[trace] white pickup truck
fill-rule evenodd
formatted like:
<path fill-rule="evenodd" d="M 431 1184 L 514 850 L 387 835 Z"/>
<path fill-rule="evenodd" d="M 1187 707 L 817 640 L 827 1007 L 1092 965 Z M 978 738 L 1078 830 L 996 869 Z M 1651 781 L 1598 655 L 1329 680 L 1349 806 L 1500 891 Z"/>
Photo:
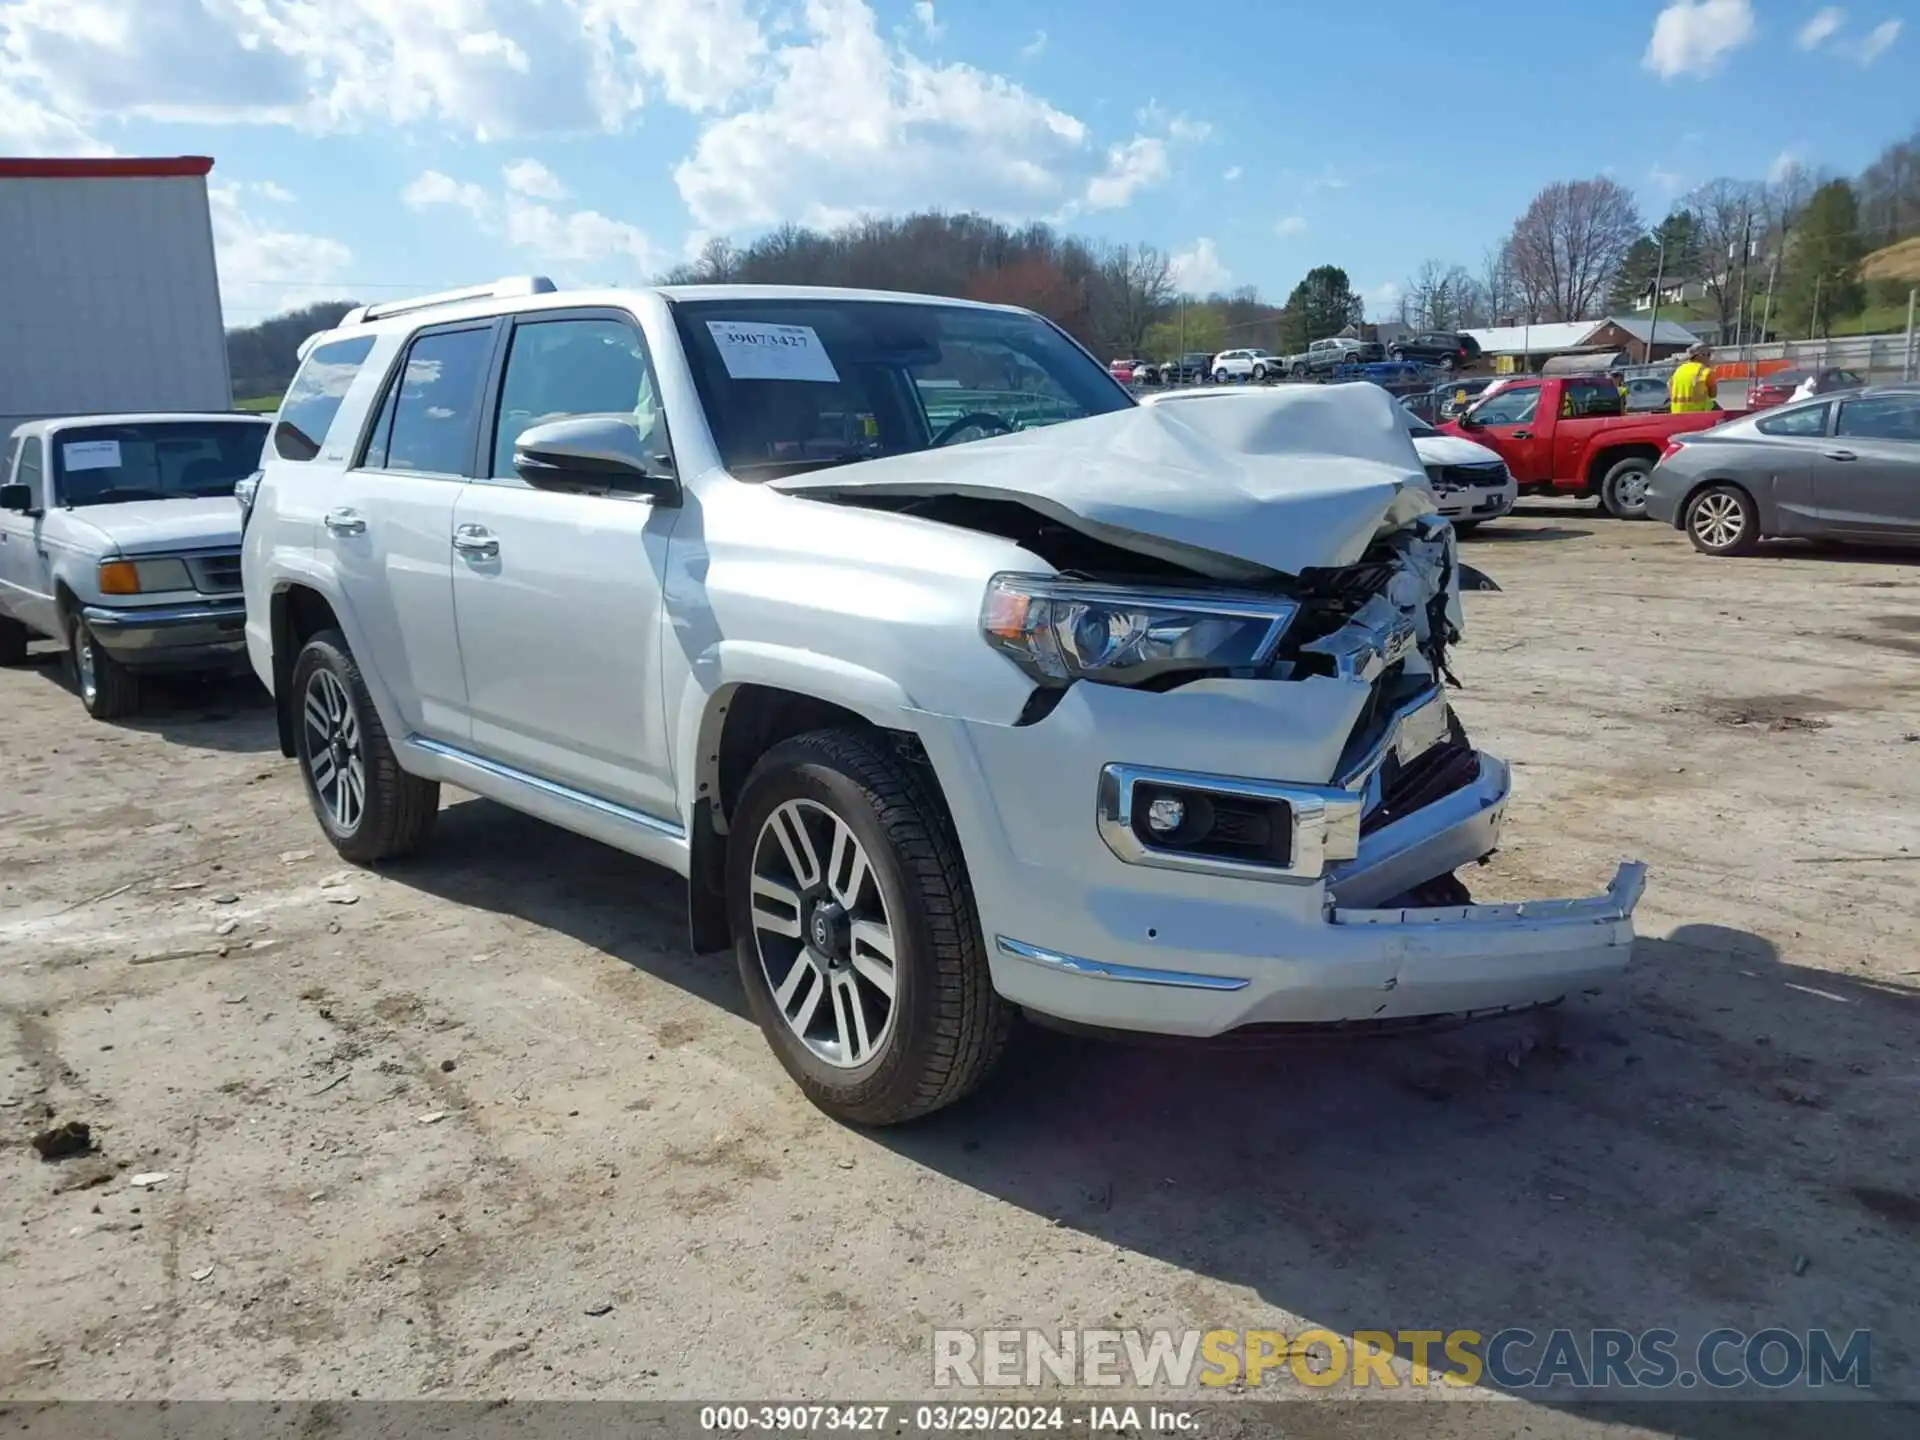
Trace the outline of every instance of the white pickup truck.
<path fill-rule="evenodd" d="M 139 707 L 141 675 L 162 670 L 245 669 L 243 601 L 239 566 L 240 512 L 233 496 L 236 483 L 256 470 L 269 425 L 262 417 L 236 414 L 125 414 L 32 421 L 14 428 L 0 466 L 0 664 L 20 662 L 35 634 L 66 642 L 82 704 L 97 719 L 120 717 Z"/>

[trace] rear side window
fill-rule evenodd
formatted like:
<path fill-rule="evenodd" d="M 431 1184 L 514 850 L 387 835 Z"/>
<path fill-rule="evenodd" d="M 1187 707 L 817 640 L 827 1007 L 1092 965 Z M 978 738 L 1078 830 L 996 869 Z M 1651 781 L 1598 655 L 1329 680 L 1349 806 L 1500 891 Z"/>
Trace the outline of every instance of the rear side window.
<path fill-rule="evenodd" d="M 1877 396 L 1847 401 L 1840 406 L 1836 435 L 1852 437 L 1920 443 L 1920 395 L 1897 394 Z"/>
<path fill-rule="evenodd" d="M 1784 411 L 1755 422 L 1756 429 L 1765 435 L 1808 438 L 1824 436 L 1829 405 L 1822 404 Z"/>
<path fill-rule="evenodd" d="M 374 346 L 373 336 L 362 336 L 317 346 L 303 362 L 282 402 L 273 433 L 274 453 L 284 460 L 312 461 L 323 447 L 329 429 L 361 365 Z"/>
<path fill-rule="evenodd" d="M 1563 390 L 1561 413 L 1562 418 L 1593 418 L 1619 415 L 1622 410 L 1622 401 L 1618 388 L 1610 382 L 1568 382 Z"/>
<path fill-rule="evenodd" d="M 480 405 L 480 393 L 491 358 L 495 330 L 490 322 L 483 327 L 422 333 L 412 343 L 398 376 L 390 388 L 364 461 L 368 467 L 462 476 L 471 470 L 476 418 Z"/>

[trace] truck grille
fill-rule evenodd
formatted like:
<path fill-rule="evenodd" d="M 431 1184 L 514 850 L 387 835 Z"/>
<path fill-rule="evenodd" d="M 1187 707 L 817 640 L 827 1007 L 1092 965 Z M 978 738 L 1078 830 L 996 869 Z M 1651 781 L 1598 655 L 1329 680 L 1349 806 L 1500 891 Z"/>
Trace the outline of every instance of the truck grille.
<path fill-rule="evenodd" d="M 1509 477 L 1504 463 L 1486 463 L 1472 465 L 1434 465 L 1426 467 L 1430 482 L 1436 490 L 1486 488 L 1503 486 Z"/>
<path fill-rule="evenodd" d="M 205 594 L 222 594 L 236 592 L 242 589 L 241 562 L 239 552 L 203 555 L 189 558 L 187 564 L 196 589 Z"/>
<path fill-rule="evenodd" d="M 1402 765 L 1391 755 L 1382 769 L 1380 800 L 1362 819 L 1361 832 L 1364 836 L 1472 783 L 1479 775 L 1479 760 L 1471 745 L 1457 729 L 1454 736 Z"/>

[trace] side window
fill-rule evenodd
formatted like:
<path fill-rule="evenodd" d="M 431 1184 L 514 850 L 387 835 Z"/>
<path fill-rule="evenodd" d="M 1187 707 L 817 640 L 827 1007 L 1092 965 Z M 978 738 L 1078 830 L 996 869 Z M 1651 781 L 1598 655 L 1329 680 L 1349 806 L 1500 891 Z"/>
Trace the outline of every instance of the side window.
<path fill-rule="evenodd" d="M 1840 405 L 1836 435 L 1859 438 L 1888 440 L 1912 443 L 1920 442 L 1920 395 L 1897 394 L 1867 397 L 1848 401 Z"/>
<path fill-rule="evenodd" d="M 1541 391 L 1536 387 L 1503 391 L 1483 403 L 1472 412 L 1474 420 L 1483 425 L 1524 424 L 1532 421 L 1536 414 Z"/>
<path fill-rule="evenodd" d="M 28 436 L 21 443 L 15 482 L 30 486 L 33 497 L 32 508 L 41 509 L 45 508 L 47 501 L 43 478 L 42 443 L 38 436 Z"/>
<path fill-rule="evenodd" d="M 1786 411 L 1756 421 L 1756 429 L 1761 433 L 1771 436 L 1815 438 L 1824 436 L 1830 407 L 1824 404 Z"/>
<path fill-rule="evenodd" d="M 495 478 L 512 477 L 515 441 L 530 426 L 575 415 L 614 414 L 632 418 L 646 441 L 646 454 L 665 453 L 668 449 L 656 387 L 642 337 L 633 325 L 614 317 L 580 317 L 519 323 L 514 329 L 502 384 L 489 473 Z"/>
<path fill-rule="evenodd" d="M 462 476 L 470 469 L 474 429 L 482 384 L 491 356 L 494 331 L 491 324 L 477 328 L 423 333 L 413 341 L 393 389 L 391 425 L 386 434 L 385 469 Z"/>
<path fill-rule="evenodd" d="M 273 433 L 274 451 L 281 459 L 310 462 L 320 453 L 331 425 L 361 365 L 375 344 L 372 336 L 362 336 L 318 346 L 307 355 L 283 399 Z"/>
<path fill-rule="evenodd" d="M 1586 418 L 1614 416 L 1622 412 L 1622 404 L 1618 389 L 1609 382 L 1580 381 L 1567 383 L 1563 389 L 1562 418 Z"/>

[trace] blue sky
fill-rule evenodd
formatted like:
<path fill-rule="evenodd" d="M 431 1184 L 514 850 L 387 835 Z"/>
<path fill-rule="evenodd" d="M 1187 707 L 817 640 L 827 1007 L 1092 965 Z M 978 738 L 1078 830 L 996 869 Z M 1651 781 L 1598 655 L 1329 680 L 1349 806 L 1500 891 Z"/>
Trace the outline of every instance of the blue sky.
<path fill-rule="evenodd" d="M 1608 173 L 1633 189 L 1651 219 L 1692 186 L 1721 174 L 1758 179 L 1789 161 L 1851 175 L 1920 120 L 1920 0 L 1649 0 L 1577 5 L 1378 0 L 1189 6 L 1114 0 L 0 0 L 0 153 L 213 154 L 213 204 L 230 324 L 324 295 L 366 298 L 537 270 L 572 283 L 641 282 L 719 233 L 743 241 L 783 220 L 825 224 L 863 212 L 969 208 L 1169 250 L 1194 289 L 1252 284 L 1277 301 L 1313 264 L 1340 263 L 1380 311 L 1424 259 L 1477 266 L 1542 183 Z"/>

